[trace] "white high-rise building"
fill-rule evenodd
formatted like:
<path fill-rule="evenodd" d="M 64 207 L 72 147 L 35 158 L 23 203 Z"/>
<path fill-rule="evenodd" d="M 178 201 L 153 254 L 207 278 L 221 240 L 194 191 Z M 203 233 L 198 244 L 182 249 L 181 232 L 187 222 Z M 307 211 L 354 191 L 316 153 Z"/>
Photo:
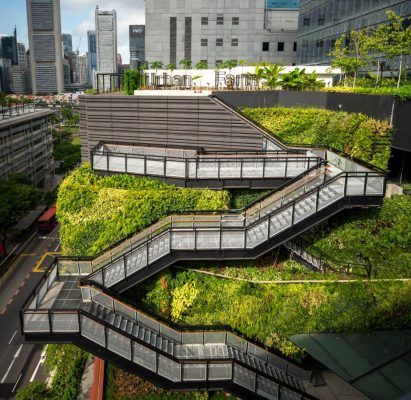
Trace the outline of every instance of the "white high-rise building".
<path fill-rule="evenodd" d="M 34 94 L 49 94 L 57 92 L 59 93 L 64 91 L 63 67 L 63 60 L 61 34 L 60 0 L 26 0 L 28 24 L 28 30 L 30 54 L 30 61 L 32 90 Z"/>
<path fill-rule="evenodd" d="M 296 62 L 298 16 L 299 0 L 146 0 L 146 37 L 145 41 L 146 59 L 149 63 L 160 60 L 165 65 L 171 63 L 178 67 L 181 59 L 188 59 L 192 61 L 193 65 L 201 61 L 207 63 L 210 68 L 214 67 L 222 62 L 230 60 L 238 61 L 243 60 L 249 63 L 266 62 L 276 62 L 290 65 Z"/>
<path fill-rule="evenodd" d="M 96 6 L 95 16 L 96 34 L 97 66 L 97 73 L 117 73 L 117 25 L 116 10 L 106 11 L 99 10 Z"/>

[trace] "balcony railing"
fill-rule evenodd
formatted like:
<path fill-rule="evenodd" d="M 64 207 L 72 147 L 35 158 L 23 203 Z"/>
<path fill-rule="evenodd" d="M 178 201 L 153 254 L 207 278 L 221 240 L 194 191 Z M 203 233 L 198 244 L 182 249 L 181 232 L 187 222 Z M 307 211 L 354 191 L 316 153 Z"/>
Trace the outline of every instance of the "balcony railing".
<path fill-rule="evenodd" d="M 297 176 L 319 163 L 321 159 L 313 155 L 309 156 L 305 151 L 298 152 L 274 151 L 268 151 L 256 153 L 244 152 L 232 152 L 208 153 L 190 157 L 150 154 L 151 148 L 138 147 L 122 145 L 100 144 L 92 151 L 92 168 L 96 171 L 111 173 L 124 173 L 148 176 L 189 180 L 210 180 L 237 179 L 244 180 L 249 179 L 292 178 Z"/>
<path fill-rule="evenodd" d="M 36 111 L 35 105 L 33 104 L 14 104 L 16 105 L 4 106 L 0 106 L 0 119 L 6 119 L 11 118 L 29 113 Z"/>

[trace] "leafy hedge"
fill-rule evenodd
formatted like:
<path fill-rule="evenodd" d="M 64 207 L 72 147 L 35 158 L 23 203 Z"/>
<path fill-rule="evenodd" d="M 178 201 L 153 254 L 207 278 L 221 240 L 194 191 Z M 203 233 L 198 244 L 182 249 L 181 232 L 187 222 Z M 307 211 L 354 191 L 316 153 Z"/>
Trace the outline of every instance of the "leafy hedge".
<path fill-rule="evenodd" d="M 301 352 L 286 339 L 295 334 L 321 332 L 346 332 L 367 331 L 373 329 L 393 329 L 411 325 L 411 282 L 362 282 L 356 281 L 346 284 L 331 282 L 319 284 L 262 285 L 222 279 L 189 271 L 177 272 L 165 273 L 161 278 L 147 283 L 147 296 L 141 296 L 147 307 L 170 318 L 175 312 L 174 307 L 181 307 L 174 297 L 181 294 L 181 289 L 189 285 L 196 288 L 198 292 L 193 299 L 186 299 L 184 310 L 179 321 L 181 324 L 198 325 L 226 324 L 238 330 L 250 338 L 255 338 L 269 346 L 273 346 L 288 356 L 298 357 Z"/>
<path fill-rule="evenodd" d="M 392 130 L 388 123 L 376 120 L 359 113 L 351 113 L 310 108 L 245 108 L 241 111 L 249 118 L 255 121 L 286 142 L 301 145 L 325 144 L 378 167 L 386 169 L 389 161 Z"/>
<path fill-rule="evenodd" d="M 230 194 L 226 191 L 201 190 L 193 189 L 180 189 L 156 180 L 145 178 L 139 178 L 128 175 L 116 175 L 109 177 L 101 177 L 94 173 L 89 164 L 85 164 L 76 170 L 63 181 L 58 192 L 57 209 L 57 214 L 60 224 L 60 233 L 64 253 L 72 255 L 93 255 L 119 240 L 148 226 L 158 220 L 174 212 L 188 210 L 212 210 L 229 208 Z"/>

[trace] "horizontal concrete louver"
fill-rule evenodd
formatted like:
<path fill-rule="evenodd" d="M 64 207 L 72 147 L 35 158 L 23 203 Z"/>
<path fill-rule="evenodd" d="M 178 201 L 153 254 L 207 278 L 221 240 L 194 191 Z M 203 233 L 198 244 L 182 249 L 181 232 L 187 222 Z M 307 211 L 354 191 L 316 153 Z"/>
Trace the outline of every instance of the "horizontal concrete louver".
<path fill-rule="evenodd" d="M 85 96 L 81 98 L 81 120 L 82 156 L 83 160 L 89 160 L 90 150 L 100 141 L 130 144 L 148 144 L 162 146 L 171 146 L 203 148 L 209 151 L 222 150 L 262 150 L 262 136 L 261 132 L 236 115 L 207 97 L 125 96 L 120 96 L 98 95 L 100 96 Z"/>
<path fill-rule="evenodd" d="M 53 30 L 53 9 L 52 0 L 44 0 L 42 1 L 36 1 L 31 3 L 32 28 L 35 31 L 49 30 Z"/>
<path fill-rule="evenodd" d="M 54 34 L 37 34 L 33 36 L 34 53 L 35 61 L 42 62 L 55 62 Z"/>

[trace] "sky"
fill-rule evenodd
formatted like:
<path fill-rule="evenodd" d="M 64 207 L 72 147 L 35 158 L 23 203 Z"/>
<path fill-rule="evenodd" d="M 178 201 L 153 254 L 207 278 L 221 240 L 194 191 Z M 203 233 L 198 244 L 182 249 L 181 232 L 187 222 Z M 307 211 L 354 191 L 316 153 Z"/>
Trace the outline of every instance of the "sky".
<path fill-rule="evenodd" d="M 60 0 L 61 8 L 61 13 L 62 33 L 68 33 L 72 34 L 74 50 L 79 49 L 80 53 L 85 53 L 87 50 L 87 30 L 95 30 L 94 14 L 96 5 L 98 5 L 100 10 L 107 10 L 116 9 L 117 13 L 118 47 L 118 52 L 121 54 L 124 65 L 129 62 L 129 45 L 128 30 L 129 25 L 138 24 L 144 24 L 144 0 Z M 26 4 L 26 0 L 0 0 L 0 35 L 11 35 L 16 24 L 17 30 L 18 41 L 24 43 L 28 46 L 27 27 Z"/>

